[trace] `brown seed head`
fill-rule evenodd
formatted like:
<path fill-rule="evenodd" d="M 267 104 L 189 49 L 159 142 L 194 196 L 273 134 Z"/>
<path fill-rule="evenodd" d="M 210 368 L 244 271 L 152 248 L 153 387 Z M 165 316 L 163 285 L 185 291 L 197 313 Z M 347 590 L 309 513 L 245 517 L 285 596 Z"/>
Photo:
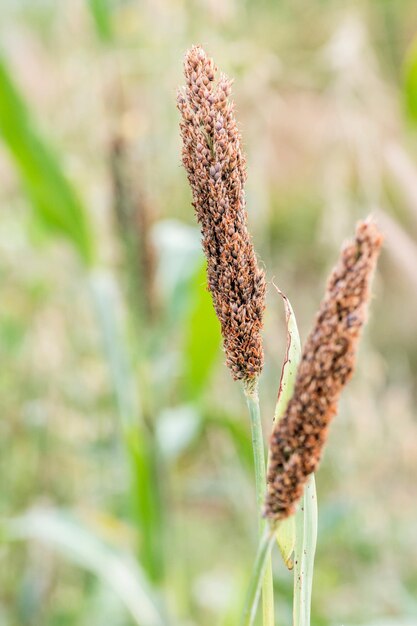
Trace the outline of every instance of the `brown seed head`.
<path fill-rule="evenodd" d="M 182 159 L 192 191 L 194 208 L 201 228 L 203 246 L 207 260 L 208 283 L 216 313 L 220 321 L 227 364 L 234 378 L 250 382 L 258 376 L 263 366 L 263 351 L 260 334 L 264 309 L 265 289 L 265 273 L 258 267 L 251 239 L 247 229 L 247 220 L 245 205 L 244 183 L 246 179 L 245 160 L 240 148 L 240 136 L 234 115 L 234 104 L 228 99 L 231 92 L 231 82 L 224 74 L 216 81 L 217 68 L 200 46 L 194 46 L 186 53 L 184 65 L 186 85 L 178 94 L 177 103 L 182 118 L 180 125 L 183 142 Z"/>
<path fill-rule="evenodd" d="M 374 223 L 367 221 L 358 224 L 355 239 L 344 247 L 337 265 L 330 276 L 325 297 L 318 312 L 313 330 L 307 339 L 298 371 L 293 395 L 282 419 L 276 424 L 270 439 L 270 458 L 265 515 L 272 520 L 282 519 L 292 514 L 301 495 L 308 477 L 317 468 L 327 436 L 328 426 L 337 409 L 337 405 L 341 391 L 352 375 L 359 335 L 366 318 L 370 282 L 382 242 L 382 236 Z"/>

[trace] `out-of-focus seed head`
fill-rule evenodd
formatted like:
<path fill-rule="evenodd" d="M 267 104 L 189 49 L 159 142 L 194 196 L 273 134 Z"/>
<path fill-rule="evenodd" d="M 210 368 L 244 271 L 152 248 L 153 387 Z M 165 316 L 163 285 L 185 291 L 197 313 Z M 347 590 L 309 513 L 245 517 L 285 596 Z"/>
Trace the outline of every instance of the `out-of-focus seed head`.
<path fill-rule="evenodd" d="M 337 411 L 337 405 L 341 391 L 352 375 L 359 336 L 366 317 L 370 283 L 382 242 L 382 236 L 374 223 L 369 220 L 358 224 L 355 238 L 343 248 L 337 265 L 330 276 L 325 296 L 316 318 L 315 325 L 306 342 L 298 372 L 293 395 L 282 419 L 276 424 L 270 439 L 270 457 L 265 515 L 272 520 L 282 519 L 292 514 L 301 495 L 308 477 L 317 468 L 327 436 L 329 423 Z"/>
<path fill-rule="evenodd" d="M 234 114 L 234 105 L 229 99 L 231 91 L 231 81 L 222 73 L 216 83 L 217 67 L 200 46 L 193 46 L 186 54 L 184 64 L 186 86 L 178 92 L 177 102 L 181 117 L 180 128 L 183 142 L 182 159 L 192 191 L 194 208 L 201 228 L 203 248 L 207 259 L 208 287 L 211 293 L 216 313 L 220 321 L 227 364 L 234 378 L 248 382 L 253 380 L 260 374 L 263 364 L 263 351 L 260 332 L 262 327 L 265 295 L 265 274 L 258 266 L 252 242 L 247 227 L 244 187 L 246 178 L 245 159 L 241 150 L 239 133 Z"/>

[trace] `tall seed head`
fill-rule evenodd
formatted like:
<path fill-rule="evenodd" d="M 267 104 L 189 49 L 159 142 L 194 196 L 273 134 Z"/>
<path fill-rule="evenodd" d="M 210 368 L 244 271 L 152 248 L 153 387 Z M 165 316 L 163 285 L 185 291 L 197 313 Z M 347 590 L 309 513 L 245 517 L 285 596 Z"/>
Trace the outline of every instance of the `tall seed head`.
<path fill-rule="evenodd" d="M 355 238 L 343 248 L 337 265 L 330 276 L 325 297 L 317 314 L 314 328 L 307 339 L 298 371 L 293 395 L 282 419 L 276 424 L 270 439 L 270 458 L 265 515 L 272 520 L 282 519 L 292 514 L 301 495 L 308 477 L 317 468 L 327 436 L 329 423 L 336 413 L 340 394 L 353 372 L 359 335 L 366 318 L 370 282 L 382 242 L 382 236 L 374 223 L 367 221 L 358 224 Z"/>
<path fill-rule="evenodd" d="M 226 360 L 234 378 L 250 383 L 260 374 L 263 364 L 261 333 L 265 294 L 265 274 L 258 266 L 251 239 L 247 229 L 244 187 L 246 178 L 245 159 L 241 151 L 240 136 L 234 115 L 234 105 L 229 99 L 231 91 L 231 81 L 223 74 L 216 80 L 217 68 L 200 46 L 194 46 L 186 53 L 184 65 L 186 85 L 178 94 L 177 102 L 181 117 L 180 129 L 183 141 L 182 159 L 192 191 L 194 208 L 201 228 L 203 246 L 207 261 L 208 284 L 217 316 L 220 321 Z"/>

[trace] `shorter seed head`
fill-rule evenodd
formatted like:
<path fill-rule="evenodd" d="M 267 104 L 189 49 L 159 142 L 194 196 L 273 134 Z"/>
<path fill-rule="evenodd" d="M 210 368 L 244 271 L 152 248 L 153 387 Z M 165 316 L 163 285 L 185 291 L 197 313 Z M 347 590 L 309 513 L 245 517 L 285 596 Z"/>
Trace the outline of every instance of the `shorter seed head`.
<path fill-rule="evenodd" d="M 319 463 L 331 420 L 337 411 L 337 404 L 342 390 L 352 375 L 359 336 L 366 317 L 370 283 L 382 242 L 382 237 L 374 222 L 366 221 L 358 224 L 355 239 L 344 247 L 337 265 L 330 276 L 325 297 L 317 314 L 314 328 L 307 339 L 298 371 L 293 395 L 283 417 L 275 426 L 270 439 L 270 457 L 267 494 L 264 515 L 272 520 L 283 519 L 294 513 L 296 504 L 303 492 L 308 476 L 315 471 Z"/>

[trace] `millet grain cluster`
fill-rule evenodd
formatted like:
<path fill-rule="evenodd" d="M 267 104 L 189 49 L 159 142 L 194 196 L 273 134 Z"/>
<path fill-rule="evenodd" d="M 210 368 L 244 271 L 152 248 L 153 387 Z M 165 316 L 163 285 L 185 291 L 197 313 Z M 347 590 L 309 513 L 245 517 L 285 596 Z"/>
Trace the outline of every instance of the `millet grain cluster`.
<path fill-rule="evenodd" d="M 369 298 L 369 286 L 382 242 L 382 236 L 374 223 L 367 221 L 358 224 L 355 238 L 343 248 L 337 265 L 330 276 L 325 297 L 318 312 L 313 330 L 307 339 L 298 371 L 293 395 L 281 420 L 275 425 L 270 441 L 270 456 L 265 514 L 271 521 L 286 518 L 294 512 L 295 505 L 301 496 L 308 476 L 316 470 L 327 435 L 329 423 L 337 411 L 337 404 L 341 391 L 351 377 L 354 368 L 357 345 L 361 329 L 366 319 L 366 311 Z"/>
<path fill-rule="evenodd" d="M 234 378 L 249 383 L 253 382 L 260 373 L 263 365 L 263 353 L 261 333 L 265 294 L 265 274 L 258 266 L 252 242 L 247 229 L 244 186 L 246 178 L 245 159 L 240 147 L 240 136 L 234 115 L 234 105 L 229 99 L 231 91 L 231 81 L 223 74 L 216 80 L 217 68 L 200 46 L 194 46 L 186 53 L 184 65 L 186 85 L 178 94 L 177 102 L 181 117 L 180 127 L 183 142 L 182 159 L 192 191 L 194 208 L 201 228 L 203 246 L 207 260 L 208 286 L 221 327 L 227 364 Z"/>

